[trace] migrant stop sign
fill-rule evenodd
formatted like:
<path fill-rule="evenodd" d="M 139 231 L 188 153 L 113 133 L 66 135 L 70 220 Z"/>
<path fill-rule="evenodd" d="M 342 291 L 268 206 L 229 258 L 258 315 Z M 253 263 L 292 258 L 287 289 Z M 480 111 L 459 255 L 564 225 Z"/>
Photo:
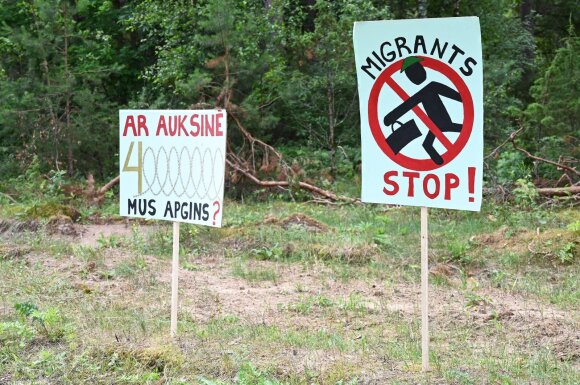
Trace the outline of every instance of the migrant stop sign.
<path fill-rule="evenodd" d="M 368 202 L 461 209 L 479 211 L 481 204 L 483 149 L 482 62 L 479 22 L 475 17 L 460 18 L 355 22 L 354 41 L 360 103 L 362 151 L 362 200 Z"/>

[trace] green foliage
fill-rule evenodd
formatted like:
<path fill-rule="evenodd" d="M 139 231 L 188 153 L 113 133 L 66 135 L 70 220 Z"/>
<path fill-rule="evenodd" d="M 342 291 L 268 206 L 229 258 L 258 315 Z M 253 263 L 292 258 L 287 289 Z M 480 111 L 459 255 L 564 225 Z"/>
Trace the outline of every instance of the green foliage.
<path fill-rule="evenodd" d="M 25 166 L 35 154 L 39 156 L 41 170 L 64 169 L 71 175 L 78 169 L 90 171 L 95 163 L 101 165 L 97 172 L 110 171 L 116 163 L 114 157 L 116 150 L 116 104 L 113 100 L 116 90 L 107 88 L 115 84 L 110 79 L 121 71 L 112 36 L 103 31 L 105 19 L 98 20 L 106 10 L 101 10 L 95 13 L 88 1 L 78 6 L 68 1 L 53 0 L 30 2 L 3 2 L 0 17 L 0 39 L 3 43 L 0 48 L 3 53 L 0 60 L 0 67 L 4 76 L 0 76 L 0 94 L 4 103 L 0 112 L 0 136 L 3 137 L 0 154 L 2 160 L 6 159 L 11 173 L 15 171 L 14 162 Z"/>
<path fill-rule="evenodd" d="M 510 185 L 514 184 L 516 180 L 526 178 L 531 172 L 531 167 L 527 164 L 525 156 L 521 152 L 515 151 L 505 151 L 501 153 L 496 165 L 495 171 L 499 183 L 503 185 Z"/>
<path fill-rule="evenodd" d="M 539 195 L 535 187 L 532 182 L 527 179 L 518 179 L 516 182 L 516 187 L 513 191 L 515 202 L 522 207 L 526 208 L 530 208 L 534 206 Z"/>
<path fill-rule="evenodd" d="M 580 235 L 580 220 L 578 220 L 569 224 L 568 223 L 567 229 L 573 232 L 577 235 Z"/>
<path fill-rule="evenodd" d="M 580 117 L 580 101 L 578 97 L 578 90 L 580 86 L 580 63 L 576 60 L 580 53 L 580 39 L 575 34 L 574 28 L 570 25 L 569 34 L 563 41 L 562 47 L 557 49 L 553 58 L 543 74 L 536 81 L 531 88 L 530 92 L 534 100 L 525 111 L 526 124 L 528 128 L 529 146 L 537 155 L 555 161 L 562 159 L 576 159 L 580 158 L 578 131 L 578 121 Z M 537 174 L 545 178 L 557 179 L 561 176 L 562 172 L 551 165 L 541 164 Z"/>
<path fill-rule="evenodd" d="M 280 260 L 284 258 L 284 251 L 279 245 L 275 245 L 271 247 L 264 247 L 256 249 L 252 249 L 250 253 L 255 258 L 259 260 Z"/>
<path fill-rule="evenodd" d="M 101 233 L 97 239 L 97 242 L 100 248 L 112 248 L 110 249 L 118 248 L 122 245 L 122 241 L 118 236 L 114 235 L 105 236 Z"/>
<path fill-rule="evenodd" d="M 448 261 L 457 262 L 463 265 L 468 265 L 472 263 L 474 259 L 473 255 L 470 251 L 470 244 L 462 240 L 453 238 L 447 241 L 446 244 L 448 254 L 447 257 Z"/>
<path fill-rule="evenodd" d="M 351 293 L 346 299 L 339 301 L 338 306 L 341 310 L 354 313 L 359 314 L 365 313 L 367 310 L 367 306 L 365 302 L 363 297 L 359 294 L 355 293 Z"/>
<path fill-rule="evenodd" d="M 465 295 L 465 307 L 469 309 L 470 308 L 474 308 L 482 305 L 489 304 L 493 301 L 486 297 L 473 292 L 466 292 Z"/>
<path fill-rule="evenodd" d="M 172 252 L 172 234 L 170 228 L 164 227 L 160 227 L 154 231 L 150 231 L 145 227 L 134 224 L 131 229 L 132 234 L 129 243 L 133 250 L 141 255 L 171 256 Z M 115 238 L 117 243 L 119 241 Z M 116 247 L 114 244 L 112 247 Z"/>
<path fill-rule="evenodd" d="M 42 177 L 40 162 L 38 156 L 33 156 L 30 164 L 24 171 L 22 175 L 4 180 L 0 180 L 0 188 L 5 191 L 7 191 L 14 195 L 19 199 L 25 201 L 33 201 L 37 200 L 41 197 L 55 197 L 54 194 L 58 194 L 60 191 L 60 185 L 55 185 L 51 183 L 51 186 L 47 186 L 47 179 Z M 57 181 L 61 181 L 60 177 Z"/>
<path fill-rule="evenodd" d="M 462 14 L 469 15 L 476 15 L 480 16 L 483 49 L 484 71 L 484 107 L 485 111 L 484 124 L 484 141 L 487 148 L 494 148 L 506 138 L 507 134 L 515 128 L 514 119 L 519 116 L 521 110 L 525 108 L 525 99 L 527 99 L 527 90 L 521 91 L 518 86 L 526 72 L 533 68 L 533 59 L 529 54 L 534 52 L 534 38 L 519 18 L 512 12 L 513 2 L 505 1 L 486 0 L 475 2 L 462 2 Z"/>
<path fill-rule="evenodd" d="M 35 335 L 35 331 L 28 325 L 18 321 L 13 322 L 0 322 L 0 342 L 6 346 L 15 345 L 20 348 L 24 348 L 28 342 L 29 342 L 33 339 Z"/>
<path fill-rule="evenodd" d="M 31 316 L 33 312 L 38 310 L 38 309 L 35 304 L 27 303 L 18 303 L 14 305 L 14 307 L 18 315 L 24 318 Z"/>
<path fill-rule="evenodd" d="M 56 308 L 50 307 L 43 311 L 40 311 L 37 306 L 31 303 L 18 303 L 13 306 L 19 316 L 19 321 L 6 325 L 5 331 L 15 331 L 18 336 L 22 338 L 28 339 L 35 335 L 45 338 L 51 342 L 57 342 L 71 332 L 62 315 Z M 30 326 L 25 322 L 30 320 Z"/>
<path fill-rule="evenodd" d="M 576 256 L 577 252 L 577 244 L 573 242 L 568 242 L 561 248 L 557 251 L 557 255 L 559 259 L 562 264 L 568 264 L 573 262 Z"/>
<path fill-rule="evenodd" d="M 309 296 L 304 298 L 298 302 L 288 306 L 288 310 L 301 314 L 309 314 L 315 310 L 330 308 L 335 305 L 333 301 L 323 295 L 316 295 L 314 296 Z"/>
<path fill-rule="evenodd" d="M 158 1 L 37 0 L 1 2 L 0 20 L 0 192 L 16 176 L 34 167 L 45 180 L 43 191 L 52 196 L 59 194 L 65 171 L 68 176 L 92 173 L 101 181 L 118 172 L 118 113 L 119 108 L 180 108 L 226 106 L 253 136 L 278 146 L 306 172 L 296 179 L 313 178 L 322 186 L 358 194 L 360 153 L 359 146 L 359 116 L 352 42 L 352 26 L 354 21 L 420 17 L 417 1 L 403 0 L 314 0 L 236 1 L 232 0 Z M 527 128 L 518 140 L 522 146 L 540 157 L 572 163 L 578 160 L 579 79 L 576 0 L 567 0 L 518 3 L 510 0 L 456 1 L 435 0 L 424 3 L 428 17 L 479 16 L 481 25 L 484 67 L 485 146 L 493 149 L 521 124 Z M 489 180 L 507 185 L 527 176 L 558 180 L 562 172 L 549 164 L 535 163 L 505 148 L 499 159 L 490 161 Z M 231 149 L 246 157 L 249 147 L 234 124 L 228 135 Z M 291 190 L 280 198 L 301 199 L 300 193 Z M 268 155 L 262 148 L 253 148 L 257 160 Z"/>

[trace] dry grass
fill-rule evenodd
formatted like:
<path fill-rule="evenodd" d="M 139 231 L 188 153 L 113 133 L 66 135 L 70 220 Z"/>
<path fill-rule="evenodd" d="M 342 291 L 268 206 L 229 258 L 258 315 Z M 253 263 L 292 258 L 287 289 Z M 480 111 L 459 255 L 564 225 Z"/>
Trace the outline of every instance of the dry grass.
<path fill-rule="evenodd" d="M 432 264 L 430 310 L 431 321 L 432 371 L 426 375 L 420 372 L 419 296 L 418 271 L 415 260 L 413 216 L 406 212 L 367 212 L 365 208 L 353 208 L 349 218 L 345 209 L 310 209 L 306 216 L 292 215 L 293 205 L 265 209 L 273 219 L 247 226 L 243 220 L 222 230 L 183 230 L 189 234 L 183 243 L 180 283 L 179 337 L 173 344 L 169 339 L 170 260 L 164 255 L 150 252 L 165 247 L 166 228 L 137 230 L 104 225 L 105 236 L 97 237 L 98 227 L 92 226 L 91 244 L 79 245 L 83 237 L 52 237 L 41 233 L 5 232 L 0 250 L 0 370 L 11 383 L 182 384 L 232 382 L 249 377 L 248 383 L 329 384 L 445 383 L 458 384 L 501 383 L 578 383 L 580 344 L 577 284 L 578 258 L 562 265 L 557 258 L 542 262 L 527 246 L 557 255 L 559 248 L 572 241 L 567 227 L 535 229 L 486 228 L 482 221 L 477 234 L 454 235 L 456 239 L 466 239 L 465 254 L 471 254 L 468 265 L 466 258 Z M 64 331 L 53 341 L 39 338 L 37 321 L 16 314 L 14 303 L 33 302 L 42 312 L 53 308 L 62 318 L 58 326 Z M 439 254 L 458 253 L 441 244 L 435 249 Z M 460 229 L 463 218 L 452 218 Z M 299 218 L 305 227 L 286 218 Z M 545 280 L 546 270 L 556 281 Z M 316 233 L 309 228 L 316 222 Z"/>

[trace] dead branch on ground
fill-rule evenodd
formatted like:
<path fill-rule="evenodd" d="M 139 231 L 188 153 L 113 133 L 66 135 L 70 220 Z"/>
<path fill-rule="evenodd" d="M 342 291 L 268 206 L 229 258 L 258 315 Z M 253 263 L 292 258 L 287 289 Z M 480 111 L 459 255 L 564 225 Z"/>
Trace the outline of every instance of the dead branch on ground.
<path fill-rule="evenodd" d="M 576 194 L 580 194 L 580 186 L 571 186 L 567 187 L 547 188 L 537 188 L 537 192 L 541 195 L 546 196 L 567 196 Z"/>
<path fill-rule="evenodd" d="M 106 192 L 108 191 L 120 182 L 120 174 L 111 180 L 103 186 L 97 190 L 95 188 L 95 183 L 93 175 L 89 174 L 87 181 L 87 187 L 84 192 L 87 198 L 91 199 L 93 203 L 100 204 L 104 199 Z"/>
<path fill-rule="evenodd" d="M 283 181 L 261 180 L 248 170 L 241 167 L 236 163 L 226 159 L 227 164 L 234 169 L 242 174 L 255 184 L 261 187 L 267 188 L 280 187 L 287 188 L 292 187 L 292 183 L 288 181 Z M 340 195 L 305 182 L 300 181 L 295 183 L 296 186 L 300 188 L 334 201 L 340 201 L 352 203 L 356 203 L 360 200 Z"/>

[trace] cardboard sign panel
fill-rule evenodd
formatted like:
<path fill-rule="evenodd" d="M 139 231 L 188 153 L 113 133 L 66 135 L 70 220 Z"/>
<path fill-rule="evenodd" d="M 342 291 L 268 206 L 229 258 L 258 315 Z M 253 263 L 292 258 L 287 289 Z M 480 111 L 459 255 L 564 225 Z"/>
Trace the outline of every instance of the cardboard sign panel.
<path fill-rule="evenodd" d="M 158 219 L 206 225 L 214 227 L 221 227 L 223 204 L 225 161 L 225 148 L 227 128 L 227 115 L 225 110 L 120 110 L 119 115 L 120 149 L 120 216 Z"/>
<path fill-rule="evenodd" d="M 367 202 L 445 208 L 479 211 L 481 206 L 483 165 L 483 87 L 481 39 L 478 17 L 357 22 L 354 27 L 354 44 L 361 118 L 362 162 L 362 201 Z"/>

